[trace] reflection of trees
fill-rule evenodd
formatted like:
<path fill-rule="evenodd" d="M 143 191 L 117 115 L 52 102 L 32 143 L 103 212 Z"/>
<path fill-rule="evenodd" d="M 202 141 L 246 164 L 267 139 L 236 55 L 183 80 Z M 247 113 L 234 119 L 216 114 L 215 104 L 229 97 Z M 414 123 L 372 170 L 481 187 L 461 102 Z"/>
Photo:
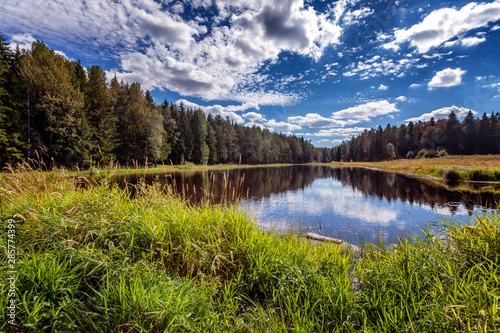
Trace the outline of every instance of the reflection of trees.
<path fill-rule="evenodd" d="M 295 165 L 297 166 L 235 169 L 223 171 L 206 171 L 147 174 L 145 180 L 143 175 L 129 175 L 116 177 L 114 181 L 125 185 L 125 181 L 135 185 L 142 176 L 147 185 L 157 180 L 162 185 L 169 185 L 175 193 L 186 196 L 194 203 L 202 201 L 208 201 L 216 204 L 224 200 L 233 201 L 241 197 L 266 197 L 279 192 L 300 190 L 313 183 L 316 178 L 333 178 L 339 180 L 344 186 L 348 185 L 360 191 L 367 196 L 375 196 L 381 199 L 385 198 L 390 201 L 399 199 L 412 203 L 429 205 L 433 207 L 448 207 L 451 214 L 455 214 L 460 203 L 464 204 L 467 209 L 471 210 L 478 205 L 493 207 L 494 203 L 500 201 L 490 193 L 466 193 L 450 190 L 441 186 L 401 175 L 360 168 L 346 168 L 334 169 L 324 166 L 313 166 Z"/>
<path fill-rule="evenodd" d="M 381 199 L 385 198 L 390 201 L 400 199 L 412 203 L 429 205 L 433 208 L 437 206 L 449 208 L 451 214 L 455 214 L 460 203 L 463 203 L 468 210 L 472 210 L 474 206 L 480 205 L 494 208 L 494 203 L 499 201 L 492 193 L 466 193 L 458 191 L 453 191 L 439 185 L 427 182 L 397 174 L 383 172 L 360 168 L 343 168 L 341 169 L 334 169 L 334 177 L 346 185 L 350 185 L 354 189 L 358 189 L 365 195 L 376 196 Z"/>
<path fill-rule="evenodd" d="M 223 171 L 216 171 L 178 172 L 167 174 L 147 174 L 145 180 L 146 184 L 150 184 L 156 180 L 162 185 L 169 185 L 176 194 L 184 195 L 194 203 L 207 200 L 213 203 L 220 203 L 224 198 L 232 202 L 241 197 L 267 197 L 273 194 L 291 190 L 297 190 L 302 189 L 311 184 L 315 179 L 320 178 L 332 177 L 334 171 L 330 167 L 314 166 L 299 166 L 253 168 L 235 169 Z M 120 177 L 116 177 L 114 181 L 125 186 L 125 181 L 132 184 L 137 183 L 139 178 L 134 174 Z"/>

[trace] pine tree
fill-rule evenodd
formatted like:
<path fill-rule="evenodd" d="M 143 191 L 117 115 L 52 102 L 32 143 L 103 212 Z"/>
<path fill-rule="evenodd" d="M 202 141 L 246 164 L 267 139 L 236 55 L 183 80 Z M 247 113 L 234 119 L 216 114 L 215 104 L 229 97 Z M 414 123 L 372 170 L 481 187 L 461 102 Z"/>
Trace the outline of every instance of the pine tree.
<path fill-rule="evenodd" d="M 461 127 L 457 118 L 453 110 L 448 117 L 446 127 L 446 141 L 445 146 L 447 151 L 451 154 L 460 154 L 464 150 L 463 145 L 462 138 Z"/>
<path fill-rule="evenodd" d="M 88 75 L 88 80 L 85 91 L 85 104 L 86 116 L 90 129 L 90 139 L 92 143 L 91 149 L 92 159 L 103 163 L 107 163 L 111 160 L 116 159 L 114 152 L 119 143 L 117 129 L 117 124 L 118 120 L 113 111 L 111 92 L 106 82 L 106 73 L 98 66 L 93 66 L 87 69 Z"/>
<path fill-rule="evenodd" d="M 9 45 L 4 37 L 0 33 L 0 167 L 3 167 L 5 163 L 13 164 L 17 162 L 21 162 L 25 155 L 24 152 L 27 147 L 27 140 L 23 140 L 25 131 L 21 110 L 22 106 L 21 100 L 23 92 L 18 70 L 19 66 L 19 58 L 10 50 Z"/>

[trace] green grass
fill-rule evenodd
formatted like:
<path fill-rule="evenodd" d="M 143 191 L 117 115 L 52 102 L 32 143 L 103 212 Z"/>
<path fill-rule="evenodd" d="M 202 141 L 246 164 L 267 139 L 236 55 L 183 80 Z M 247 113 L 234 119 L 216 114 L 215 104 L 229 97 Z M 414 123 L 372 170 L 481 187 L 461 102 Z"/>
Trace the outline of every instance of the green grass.
<path fill-rule="evenodd" d="M 259 231 L 245 214 L 233 206 L 192 206 L 154 186 L 140 186 L 140 193 L 132 198 L 123 190 L 109 187 L 105 179 L 101 185 L 82 187 L 77 184 L 87 181 L 62 171 L 20 170 L 0 174 L 1 216 L 2 229 L 0 247 L 5 263 L 7 248 L 7 219 L 16 220 L 17 276 L 17 322 L 21 325 L 14 329 L 6 322 L 0 322 L 0 331 L 31 332 L 334 332 L 492 331 L 500 329 L 499 309 L 500 291 L 499 265 L 500 243 L 500 217 L 495 214 L 484 214 L 470 221 L 476 228 L 462 228 L 453 221 L 445 221 L 428 230 L 425 237 L 403 239 L 392 249 L 366 244 L 359 254 L 331 244 L 314 246 L 295 235 Z M 8 297 L 7 269 L 0 271 L 0 316 L 6 317 Z M 447 236 L 433 237 L 437 233 Z"/>
<path fill-rule="evenodd" d="M 115 164 L 111 168 L 114 174 L 141 174 L 165 172 L 171 172 L 180 171 L 184 172 L 189 171 L 212 170 L 225 170 L 245 168 L 251 168 L 274 167 L 298 165 L 296 164 L 287 164 L 283 163 L 252 165 L 230 164 L 202 165 L 199 165 L 189 162 L 184 163 L 186 164 L 174 165 L 157 164 L 155 167 L 153 164 L 149 163 L 145 166 L 135 164 L 129 167 Z M 67 171 L 72 175 L 89 176 L 87 175 L 96 176 L 109 173 L 110 169 L 109 166 L 94 166 L 87 170 L 81 170 L 79 169 Z M 317 163 L 308 163 L 311 164 L 319 164 Z"/>

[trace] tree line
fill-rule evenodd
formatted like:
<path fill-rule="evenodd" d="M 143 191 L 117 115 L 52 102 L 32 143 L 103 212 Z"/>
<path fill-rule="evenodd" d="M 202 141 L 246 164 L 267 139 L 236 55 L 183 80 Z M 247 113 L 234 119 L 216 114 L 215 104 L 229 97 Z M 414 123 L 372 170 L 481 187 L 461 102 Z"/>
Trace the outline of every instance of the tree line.
<path fill-rule="evenodd" d="M 114 161 L 122 164 L 165 163 L 182 164 L 188 162 L 199 164 L 234 163 L 250 164 L 269 163 L 304 163 L 322 160 L 323 151 L 302 138 L 275 133 L 256 127 L 246 128 L 218 115 L 207 115 L 200 109 L 186 109 L 182 103 L 178 105 L 165 101 L 157 106 L 149 91 L 144 92 L 139 83 L 128 84 L 113 78 L 108 82 L 106 74 L 99 66 L 83 67 L 80 61 L 71 61 L 49 48 L 41 41 L 33 42 L 30 50 L 11 50 L 5 38 L 0 33 L 0 165 L 13 164 L 32 158 L 40 158 L 52 165 L 64 165 L 70 167 L 87 167 L 98 163 L 102 165 Z"/>
<path fill-rule="evenodd" d="M 332 150 L 332 161 L 380 161 L 404 158 L 408 159 L 425 157 L 429 158 L 443 156 L 448 154 L 457 155 L 492 154 L 500 154 L 500 113 L 483 114 L 481 118 L 475 118 L 471 110 L 462 121 L 459 121 L 453 110 L 447 118 L 436 120 L 432 117 L 429 121 L 403 124 L 399 127 L 389 125 L 384 129 L 380 126 L 375 129 L 365 130 L 361 135 L 344 142 Z"/>
<path fill-rule="evenodd" d="M 218 115 L 207 115 L 200 109 L 186 109 L 183 104 L 177 105 L 166 101 L 156 104 L 149 91 L 144 92 L 139 83 L 128 84 L 113 78 L 109 81 L 100 66 L 83 67 L 80 61 L 71 61 L 49 48 L 41 41 L 33 42 L 30 50 L 11 49 L 4 36 L 0 35 L 0 165 L 14 164 L 34 158 L 40 158 L 50 165 L 57 165 L 86 167 L 113 162 L 124 164 L 164 163 L 182 164 L 189 162 L 198 164 L 239 163 L 243 164 L 328 162 L 335 161 L 379 161 L 400 158 L 433 157 L 449 154 L 500 154 L 500 113 L 483 114 L 481 119 L 476 119 L 470 111 L 461 123 L 453 112 L 446 119 L 404 124 L 399 127 L 389 125 L 368 130 L 334 148 L 317 148 L 303 138 L 276 133 L 255 126 L 251 128 L 239 125 Z"/>

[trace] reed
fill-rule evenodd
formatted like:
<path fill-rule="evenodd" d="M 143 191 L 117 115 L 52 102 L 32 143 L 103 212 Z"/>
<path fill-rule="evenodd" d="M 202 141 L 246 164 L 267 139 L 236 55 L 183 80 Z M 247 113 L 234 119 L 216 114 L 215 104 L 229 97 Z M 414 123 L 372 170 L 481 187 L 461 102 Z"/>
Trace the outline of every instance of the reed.
<path fill-rule="evenodd" d="M 454 221 L 446 221 L 429 229 L 424 237 L 403 239 L 393 248 L 365 244 L 362 252 L 354 253 L 333 244 L 313 245 L 291 233 L 282 234 L 258 230 L 252 219 L 234 205 L 215 205 L 207 203 L 194 206 L 155 185 L 138 185 L 134 197 L 124 189 L 110 185 L 106 177 L 88 186 L 80 186 L 92 182 L 88 178 L 70 174 L 64 170 L 44 171 L 43 165 L 36 168 L 25 166 L 0 174 L 2 235 L 0 246 L 4 261 L 6 257 L 6 220 L 16 219 L 17 274 L 18 326 L 14 329 L 6 322 L 0 323 L 0 330 L 20 332 L 78 331 L 103 332 L 248 332 L 465 331 L 469 330 L 484 331 L 499 329 L 500 321 L 498 314 L 500 291 L 498 264 L 500 239 L 498 215 L 486 213 L 470 221 L 472 228 L 463 228 Z M 6 269 L 0 272 L 0 316 L 5 318 L 7 300 Z"/>

